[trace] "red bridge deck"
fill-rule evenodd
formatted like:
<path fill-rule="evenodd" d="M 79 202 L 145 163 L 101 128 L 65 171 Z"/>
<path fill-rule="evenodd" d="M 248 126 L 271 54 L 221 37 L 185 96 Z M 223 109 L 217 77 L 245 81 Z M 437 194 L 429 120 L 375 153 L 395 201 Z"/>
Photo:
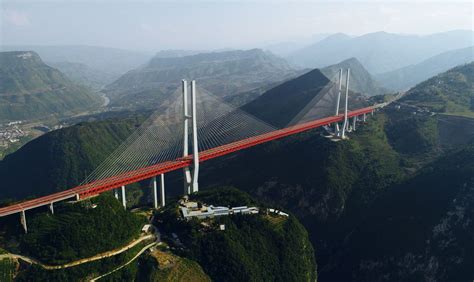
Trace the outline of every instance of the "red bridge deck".
<path fill-rule="evenodd" d="M 0 217 L 43 206 L 56 202 L 75 197 L 79 195 L 80 198 L 84 198 L 99 194 L 103 192 L 146 179 L 191 165 L 192 161 L 192 155 L 188 157 L 162 163 L 125 173 L 77 187 L 45 196 L 0 208 Z M 201 162 L 254 146 L 263 143 L 333 123 L 342 121 L 344 117 L 342 114 L 338 116 L 333 116 L 296 125 L 268 133 L 245 139 L 207 150 L 199 153 L 199 160 Z M 348 113 L 349 117 L 357 116 L 371 112 L 377 108 L 377 106 L 373 106 L 352 111 Z"/>

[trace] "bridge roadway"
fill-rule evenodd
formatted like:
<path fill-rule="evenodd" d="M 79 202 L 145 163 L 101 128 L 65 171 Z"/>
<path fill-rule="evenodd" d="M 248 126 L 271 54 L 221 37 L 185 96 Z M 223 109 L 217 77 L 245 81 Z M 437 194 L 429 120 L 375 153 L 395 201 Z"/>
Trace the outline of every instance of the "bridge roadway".
<path fill-rule="evenodd" d="M 23 202 L 0 208 L 0 217 L 43 206 L 75 197 L 79 199 L 91 197 L 100 193 L 143 180 L 151 178 L 155 176 L 192 165 L 192 155 L 187 157 L 161 163 L 118 175 L 52 194 Z M 253 137 L 231 143 L 207 150 L 199 152 L 199 161 L 201 162 L 254 146 L 266 142 L 284 137 L 344 120 L 344 114 L 338 115 L 307 122 Z M 348 118 L 358 116 L 372 112 L 376 109 L 385 106 L 383 104 L 372 106 L 348 112 Z"/>

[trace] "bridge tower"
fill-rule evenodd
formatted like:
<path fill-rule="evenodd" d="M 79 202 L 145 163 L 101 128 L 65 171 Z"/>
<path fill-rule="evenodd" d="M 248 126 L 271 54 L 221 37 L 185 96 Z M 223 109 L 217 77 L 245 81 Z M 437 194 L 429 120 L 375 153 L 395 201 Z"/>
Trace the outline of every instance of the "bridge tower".
<path fill-rule="evenodd" d="M 188 138 L 189 134 L 189 120 L 191 120 L 192 134 L 193 158 L 193 171 L 192 174 L 189 167 L 183 168 L 184 174 L 184 195 L 188 194 L 198 192 L 199 159 L 198 138 L 196 106 L 196 85 L 195 80 L 191 80 L 191 115 L 189 115 L 188 108 L 187 80 L 182 80 L 183 106 L 183 112 L 184 118 L 183 125 L 184 129 L 183 150 L 183 157 L 189 156 L 189 142 Z"/>
<path fill-rule="evenodd" d="M 348 127 L 348 102 L 349 86 L 350 68 L 348 68 L 347 71 L 346 81 L 345 98 L 345 106 L 344 117 L 344 121 L 342 129 L 341 137 L 342 139 L 346 138 L 345 133 Z"/>

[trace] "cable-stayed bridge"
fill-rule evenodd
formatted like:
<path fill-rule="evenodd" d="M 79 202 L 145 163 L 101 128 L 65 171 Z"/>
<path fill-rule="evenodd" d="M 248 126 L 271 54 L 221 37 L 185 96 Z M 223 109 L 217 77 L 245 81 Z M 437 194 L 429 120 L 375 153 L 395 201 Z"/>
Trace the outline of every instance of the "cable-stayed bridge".
<path fill-rule="evenodd" d="M 346 131 L 355 130 L 357 121 L 366 121 L 366 115 L 385 105 L 381 104 L 355 109 L 351 109 L 348 103 L 349 91 L 349 69 L 344 84 L 342 71 L 340 69 L 338 83 L 329 82 L 296 116 L 291 119 L 287 126 L 280 128 L 273 126 L 270 121 L 264 121 L 236 107 L 224 103 L 218 98 L 204 89 L 197 88 L 194 80 L 189 84 L 183 80 L 182 85 L 165 103 L 166 110 L 154 113 L 126 140 L 95 169 L 79 186 L 45 196 L 0 208 L 0 217 L 21 212 L 21 221 L 26 233 L 27 228 L 25 211 L 47 205 L 54 214 L 54 203 L 69 199 L 81 200 L 113 189 L 116 198 L 120 199 L 126 208 L 126 185 L 149 179 L 153 182 L 154 208 L 165 205 L 165 174 L 182 168 L 184 176 L 184 187 L 183 194 L 198 192 L 199 163 L 267 142 L 319 127 L 325 127 L 332 134 L 332 138 L 339 140 L 346 138 Z M 345 93 L 341 90 L 345 85 Z"/>

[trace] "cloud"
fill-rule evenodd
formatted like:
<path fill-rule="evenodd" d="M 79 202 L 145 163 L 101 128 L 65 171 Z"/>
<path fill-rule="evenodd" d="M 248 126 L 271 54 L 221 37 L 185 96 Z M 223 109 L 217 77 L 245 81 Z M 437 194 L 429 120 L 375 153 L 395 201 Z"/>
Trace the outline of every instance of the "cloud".
<path fill-rule="evenodd" d="M 26 13 L 19 11 L 11 10 L 7 10 L 3 12 L 4 20 L 8 23 L 14 26 L 22 27 L 30 25 L 30 21 L 28 16 Z"/>

